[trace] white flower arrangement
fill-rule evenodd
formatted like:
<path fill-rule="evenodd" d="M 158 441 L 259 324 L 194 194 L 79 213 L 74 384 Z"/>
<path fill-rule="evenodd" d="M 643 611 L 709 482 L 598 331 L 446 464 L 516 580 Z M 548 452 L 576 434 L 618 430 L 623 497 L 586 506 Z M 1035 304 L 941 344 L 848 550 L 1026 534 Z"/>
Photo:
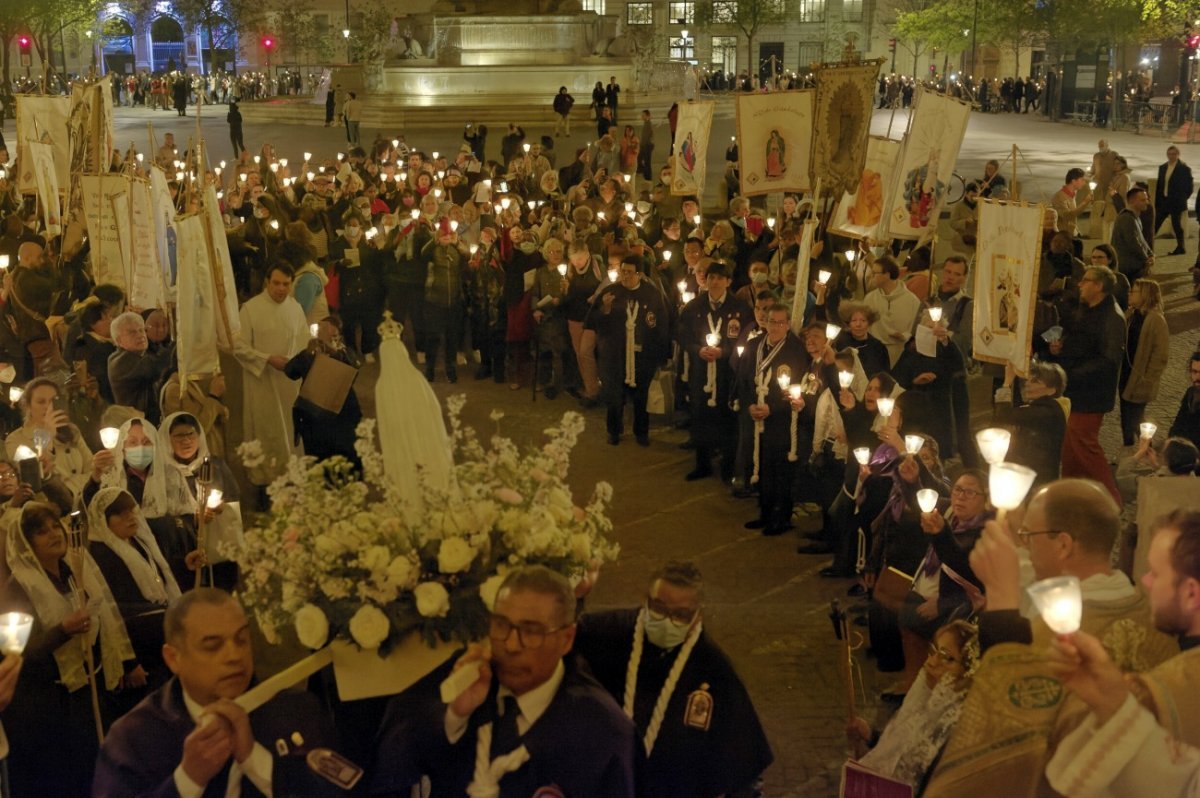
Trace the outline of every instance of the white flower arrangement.
<path fill-rule="evenodd" d="M 450 489 L 435 489 L 422 481 L 422 508 L 403 501 L 385 473 L 372 418 L 360 423 L 356 448 L 364 466 L 359 476 L 345 459 L 293 458 L 286 470 L 268 489 L 273 508 L 260 526 L 246 531 L 244 545 L 228 553 L 239 562 L 244 584 L 240 596 L 270 642 L 278 641 L 281 631 L 291 626 L 305 647 L 317 649 L 333 639 L 346 640 L 385 656 L 404 637 L 416 633 L 429 645 L 477 640 L 486 632 L 488 616 L 506 571 L 525 564 L 543 564 L 575 581 L 617 555 L 617 546 L 608 540 L 613 526 L 606 513 L 613 494 L 609 483 L 597 483 L 585 505 L 575 504 L 567 479 L 570 454 L 585 423 L 578 413 L 566 413 L 559 424 L 546 430 L 547 443 L 524 453 L 509 439 L 496 435 L 485 444 L 459 420 L 465 397 L 455 396 L 446 401 L 456 460 Z"/>

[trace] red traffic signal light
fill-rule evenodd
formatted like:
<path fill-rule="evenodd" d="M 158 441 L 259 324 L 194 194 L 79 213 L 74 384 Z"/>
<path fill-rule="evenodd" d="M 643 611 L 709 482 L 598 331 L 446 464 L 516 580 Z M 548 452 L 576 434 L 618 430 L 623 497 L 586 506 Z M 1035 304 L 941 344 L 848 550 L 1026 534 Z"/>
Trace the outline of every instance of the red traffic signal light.
<path fill-rule="evenodd" d="M 273 37 L 269 36 L 265 36 L 262 41 L 263 47 L 269 51 L 274 47 L 276 42 Z"/>
<path fill-rule="evenodd" d="M 22 35 L 18 37 L 18 42 L 19 46 L 22 51 L 26 51 L 30 48 L 31 42 L 30 37 L 26 35 Z"/>
<path fill-rule="evenodd" d="M 1187 36 L 1186 43 L 1186 48 L 1194 51 L 1200 48 L 1200 33 L 1192 33 Z"/>

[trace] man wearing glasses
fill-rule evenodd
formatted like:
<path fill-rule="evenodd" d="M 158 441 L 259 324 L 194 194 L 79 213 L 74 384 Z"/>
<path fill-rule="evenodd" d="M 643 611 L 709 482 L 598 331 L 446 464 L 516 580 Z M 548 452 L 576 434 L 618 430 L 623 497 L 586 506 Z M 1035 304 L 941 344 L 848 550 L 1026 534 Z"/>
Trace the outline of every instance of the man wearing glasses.
<path fill-rule="evenodd" d="M 407 794 L 426 775 L 430 777 L 432 798 L 490 795 L 500 798 L 526 798 L 534 795 L 609 798 L 633 798 L 634 726 L 596 680 L 565 659 L 576 638 L 574 590 L 564 577 L 542 566 L 531 566 L 510 572 L 497 593 L 489 628 L 490 650 L 472 644 L 453 669 L 478 668 L 479 677 L 447 705 L 431 700 L 417 706 L 402 698 L 391 707 L 383 725 L 378 770 L 371 795 Z"/>
<path fill-rule="evenodd" d="M 774 758 L 748 694 L 727 656 L 704 631 L 702 621 L 703 578 L 697 566 L 691 561 L 669 561 L 652 574 L 642 608 L 585 614 L 580 620 L 575 649 L 586 660 L 594 674 L 634 721 L 640 753 L 639 794 L 650 796 L 688 796 L 692 798 L 744 794 Z"/>
<path fill-rule="evenodd" d="M 1047 655 L 1053 634 L 1033 611 L 1022 617 L 1020 608 L 1023 584 L 1014 543 L 1027 549 L 1035 580 L 1072 575 L 1080 580 L 1082 599 L 1082 631 L 1101 640 L 1122 669 L 1139 671 L 1154 667 L 1179 651 L 1175 641 L 1153 627 L 1151 603 L 1125 574 L 1112 568 L 1109 559 L 1120 528 L 1120 510 L 1101 485 L 1091 480 L 1063 479 L 1045 486 L 1031 499 L 1016 537 L 998 522 L 989 521 L 969 560 L 984 586 L 987 604 L 980 623 L 980 642 L 984 655 L 959 721 L 925 793 L 930 796 L 991 795 L 1021 796 L 1038 794 L 1037 783 L 1057 741 L 1083 718 L 1065 707 L 1062 690 Z M 1031 782 L 1012 781 L 1017 773 L 1031 774 Z"/>

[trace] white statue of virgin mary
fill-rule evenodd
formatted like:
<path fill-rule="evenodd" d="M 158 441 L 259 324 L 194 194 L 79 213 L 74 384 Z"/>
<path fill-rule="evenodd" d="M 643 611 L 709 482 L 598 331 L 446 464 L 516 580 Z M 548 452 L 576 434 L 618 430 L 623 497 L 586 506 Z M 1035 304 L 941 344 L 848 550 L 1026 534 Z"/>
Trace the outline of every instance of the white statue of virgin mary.
<path fill-rule="evenodd" d="M 398 490 L 402 498 L 418 511 L 424 507 L 418 475 L 418 468 L 432 488 L 449 489 L 453 479 L 453 462 L 451 441 L 446 429 L 440 404 L 431 387 L 412 362 L 401 338 L 401 327 L 386 310 L 379 329 L 381 336 L 380 352 L 381 374 L 376 386 L 376 412 L 379 438 L 387 476 Z"/>

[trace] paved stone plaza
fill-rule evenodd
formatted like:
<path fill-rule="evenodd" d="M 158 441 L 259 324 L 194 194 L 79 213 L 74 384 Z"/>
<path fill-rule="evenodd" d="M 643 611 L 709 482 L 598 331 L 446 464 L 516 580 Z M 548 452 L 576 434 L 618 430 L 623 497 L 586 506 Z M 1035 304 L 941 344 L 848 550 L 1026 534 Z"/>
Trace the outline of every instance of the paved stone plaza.
<path fill-rule="evenodd" d="M 827 615 L 831 598 L 844 599 L 849 580 L 821 580 L 816 574 L 829 558 L 795 554 L 800 532 L 815 527 L 800 522 L 797 532 L 769 539 L 741 528 L 757 512 L 752 500 L 734 500 L 715 479 L 686 484 L 682 476 L 691 468 L 692 454 L 679 448 L 686 434 L 654 424 L 649 448 L 634 446 L 631 437 L 616 449 L 604 443 L 603 410 L 586 411 L 588 426 L 574 459 L 571 479 L 579 498 L 585 498 L 595 480 L 613 483 L 615 533 L 623 548 L 619 563 L 607 569 L 588 603 L 597 608 L 637 604 L 642 598 L 646 573 L 669 557 L 697 558 L 709 579 L 705 618 L 712 635 L 730 654 L 749 687 L 775 752 L 775 763 L 765 774 L 767 796 L 824 796 L 836 793 L 836 773 L 845 756 L 845 692 L 835 661 L 838 650 Z M 982 174 L 982 162 L 992 157 L 1003 159 L 1016 141 L 1027 157 L 1018 170 L 1029 200 L 1048 199 L 1069 166 L 1087 167 L 1101 131 L 1021 116 L 985 116 L 973 115 L 958 172 L 969 177 Z M 1146 419 L 1169 426 L 1186 383 L 1186 361 L 1197 343 L 1200 304 L 1190 299 L 1190 266 L 1198 246 L 1195 221 L 1189 221 L 1188 256 L 1160 257 L 1154 275 L 1162 281 L 1171 333 L 1171 359 L 1158 401 L 1149 406 Z M 467 393 L 466 420 L 484 434 L 494 425 L 487 417 L 494 408 L 504 411 L 500 430 L 521 442 L 530 442 L 561 413 L 576 406 L 567 396 L 551 401 L 487 381 L 473 382 L 470 368 L 462 368 L 459 385 L 435 384 L 438 396 Z M 309 126 L 247 126 L 244 138 L 253 151 L 268 139 L 297 164 L 304 150 L 330 154 L 346 147 L 341 129 Z M 117 110 L 117 142 L 146 148 L 146 122 L 153 121 L 159 134 L 171 129 L 182 144 L 194 128 L 194 120 L 140 109 Z M 1137 178 L 1152 177 L 1168 142 L 1160 138 L 1109 133 L 1112 148 L 1127 156 Z M 891 675 L 876 673 L 871 660 L 859 652 L 866 695 L 862 714 L 875 721 L 880 711 L 877 691 L 891 682 Z M 449 112 L 445 130 L 410 135 L 408 143 L 428 149 L 454 150 L 463 121 Z M 216 159 L 230 157 L 222 107 L 207 109 L 204 131 Z M 359 385 L 366 411 L 373 411 L 374 367 L 367 368 Z M 1117 454 L 1115 417 L 1106 424 L 1103 439 L 1111 457 Z M 1183 146 L 1182 159 L 1200 167 L 1200 146 Z M 733 121 L 720 119 L 712 140 L 727 141 Z M 878 112 L 875 132 L 884 133 L 891 114 Z M 662 125 L 656 161 L 665 154 L 666 126 Z M 488 153 L 497 152 L 502 131 L 494 130 Z M 893 136 L 903 131 L 904 114 L 896 114 Z M 1165 254 L 1174 244 L 1159 240 L 1157 251 Z M 986 400 L 986 385 L 971 393 Z M 577 134 L 570 144 L 581 146 L 585 136 Z M 362 138 L 370 140 L 376 131 L 366 130 Z M 531 136 L 551 132 L 530 128 Z M 12 122 L 4 129 L 11 143 Z"/>

